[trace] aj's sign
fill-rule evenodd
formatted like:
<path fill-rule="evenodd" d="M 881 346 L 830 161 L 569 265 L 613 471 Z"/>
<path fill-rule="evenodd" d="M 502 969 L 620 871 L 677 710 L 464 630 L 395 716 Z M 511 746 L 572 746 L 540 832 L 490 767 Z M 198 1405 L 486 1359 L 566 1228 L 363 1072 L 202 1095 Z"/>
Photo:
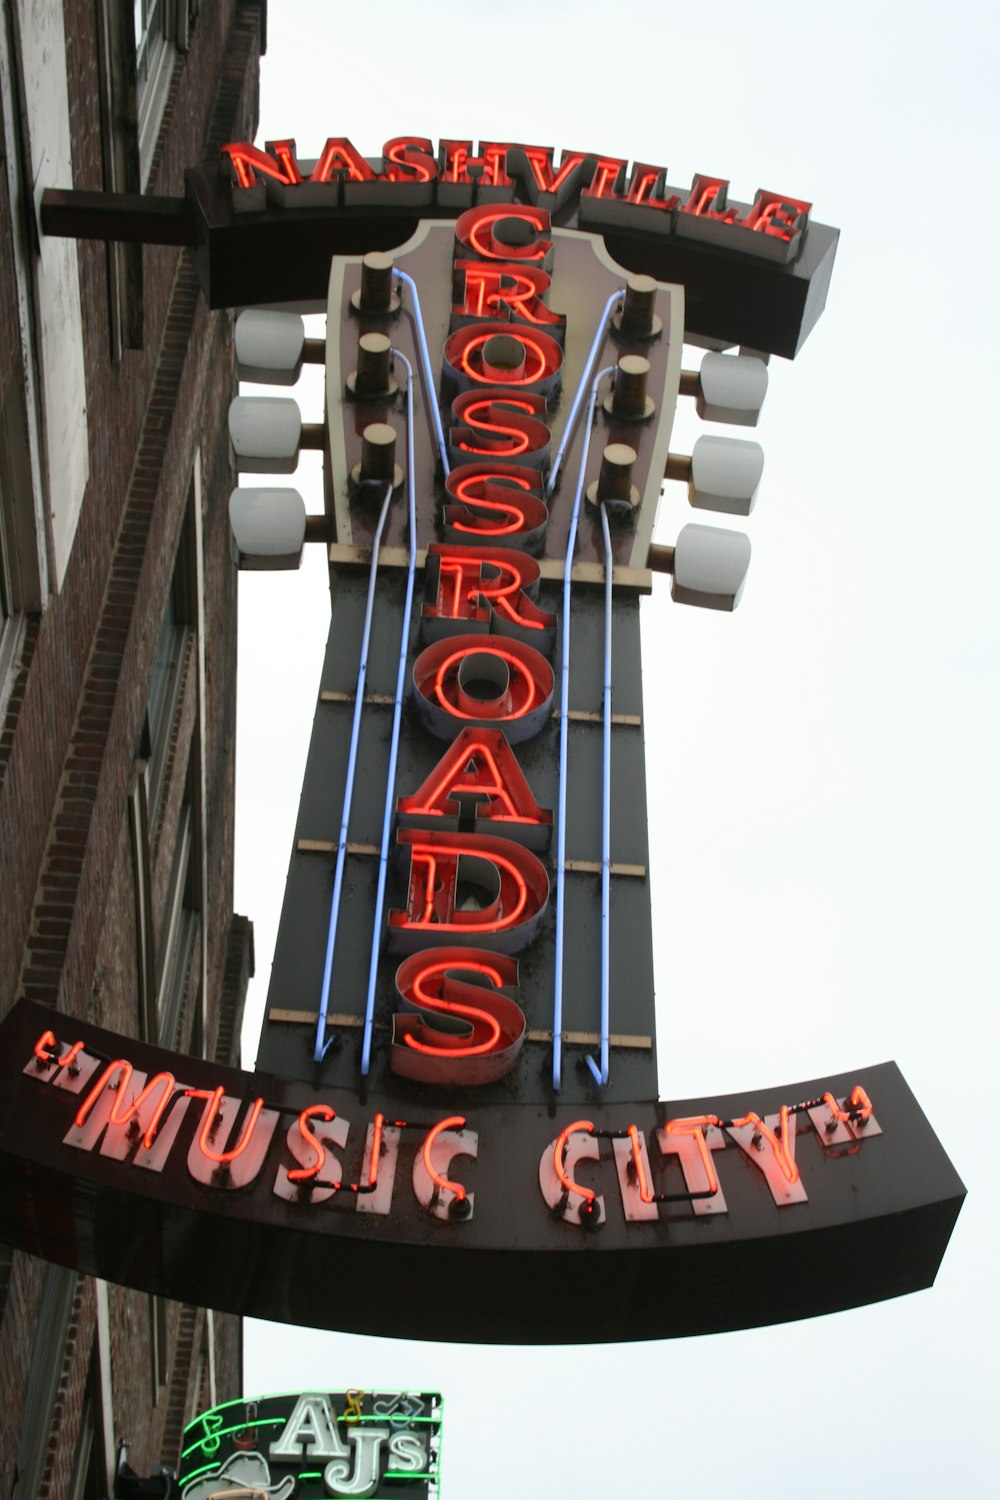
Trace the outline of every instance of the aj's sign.
<path fill-rule="evenodd" d="M 657 1089 L 638 606 L 654 561 L 669 568 L 678 601 L 731 610 L 738 600 L 749 554 L 747 537 L 720 525 L 683 527 L 673 550 L 653 547 L 653 524 L 663 476 L 685 479 L 695 508 L 748 514 L 761 466 L 756 444 L 709 435 L 687 460 L 669 451 L 675 401 L 686 390 L 706 420 L 753 424 L 767 378 L 759 358 L 710 353 L 696 378 L 681 372 L 687 288 L 623 270 L 599 237 L 560 225 L 548 205 L 479 197 L 453 221 L 427 217 L 398 252 L 335 257 L 328 277 L 324 517 L 318 523 L 331 549 L 332 619 L 256 1074 L 239 1074 L 167 1055 L 22 1005 L 7 1024 L 3 1052 L 15 1069 L 0 1113 L 0 1163 L 19 1206 L 7 1231 L 27 1247 L 113 1278 L 269 1318 L 424 1338 L 524 1342 L 619 1340 L 715 1331 L 836 1310 L 931 1282 L 965 1191 L 893 1065 L 735 1096 L 661 1103 Z M 278 487 L 233 493 L 234 550 L 242 566 L 295 566 L 308 525 L 298 492 Z M 281 473 L 295 467 L 300 425 L 293 401 L 240 397 L 229 420 L 240 467 Z M 236 326 L 243 375 L 293 382 L 304 352 L 301 319 L 249 312 Z M 310 187 L 288 141 L 264 163 L 242 147 L 228 158 L 295 195 Z M 317 193 L 346 193 L 349 156 L 344 145 L 308 174 Z M 357 184 L 381 192 L 414 186 L 386 174 Z M 800 260 L 816 228 L 800 218 Z"/>
<path fill-rule="evenodd" d="M 185 1429 L 177 1481 L 181 1500 L 231 1500 L 237 1496 L 285 1500 L 326 1500 L 330 1497 L 379 1496 L 386 1500 L 427 1500 L 438 1494 L 442 1404 L 439 1394 L 423 1392 L 372 1392 L 352 1389 L 332 1394 L 317 1392 L 237 1400 L 199 1414 Z"/>

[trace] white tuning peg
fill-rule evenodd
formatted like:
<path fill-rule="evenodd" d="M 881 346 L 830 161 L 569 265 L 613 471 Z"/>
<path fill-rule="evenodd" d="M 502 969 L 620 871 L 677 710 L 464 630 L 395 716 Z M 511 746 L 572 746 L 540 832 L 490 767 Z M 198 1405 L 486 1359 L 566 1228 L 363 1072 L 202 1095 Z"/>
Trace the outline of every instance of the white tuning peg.
<path fill-rule="evenodd" d="M 690 504 L 696 508 L 738 515 L 749 515 L 755 503 L 764 466 L 764 454 L 760 445 L 752 441 L 713 436 L 698 437 L 692 450 L 688 497 Z"/>
<path fill-rule="evenodd" d="M 696 409 L 701 419 L 737 425 L 756 426 L 767 390 L 769 373 L 763 361 L 754 357 L 710 352 L 704 355 L 700 368 L 700 388 L 696 400 Z"/>
<path fill-rule="evenodd" d="M 306 508 L 301 494 L 293 488 L 239 488 L 232 492 L 229 504 L 232 556 L 236 567 L 245 570 L 290 570 L 300 567 L 306 532 Z"/>
<path fill-rule="evenodd" d="M 239 380 L 276 385 L 294 385 L 299 378 L 305 350 L 305 329 L 301 315 L 274 311 L 247 309 L 238 316 L 235 327 L 235 343 Z"/>
<path fill-rule="evenodd" d="M 672 596 L 675 601 L 723 611 L 733 611 L 741 596 L 750 560 L 751 548 L 749 539 L 744 533 L 689 523 L 679 533 L 674 547 Z"/>
<path fill-rule="evenodd" d="M 297 402 L 291 398 L 251 397 L 237 397 L 230 405 L 228 420 L 229 434 L 234 463 L 238 472 L 288 474 L 297 468 L 302 430 L 301 414 Z"/>

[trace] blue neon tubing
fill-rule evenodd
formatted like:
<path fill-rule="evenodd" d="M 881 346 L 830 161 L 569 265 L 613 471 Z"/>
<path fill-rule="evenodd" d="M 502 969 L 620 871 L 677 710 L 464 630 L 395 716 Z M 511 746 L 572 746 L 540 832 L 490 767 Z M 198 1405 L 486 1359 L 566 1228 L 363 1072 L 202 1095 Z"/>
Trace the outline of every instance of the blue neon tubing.
<path fill-rule="evenodd" d="M 574 427 L 589 376 L 596 360 L 606 331 L 607 325 L 615 306 L 625 294 L 620 287 L 609 297 L 597 327 L 577 388 L 573 402 L 546 486 L 546 496 L 550 498 L 555 489 L 560 468 L 572 438 Z"/>
<path fill-rule="evenodd" d="M 391 482 L 387 487 L 374 538 L 364 621 L 347 771 L 327 939 L 323 977 L 314 1051 L 314 1061 L 321 1063 L 332 1040 L 325 1039 L 344 871 L 361 723 L 364 700 L 380 545 L 393 491 Z"/>
<path fill-rule="evenodd" d="M 362 1049 L 361 1074 L 367 1075 L 370 1068 L 377 974 L 381 945 L 381 931 L 388 863 L 388 850 L 394 811 L 396 769 L 401 725 L 401 720 L 417 554 L 413 401 L 413 369 L 405 355 L 393 347 L 392 354 L 404 367 L 407 373 L 407 485 L 409 540 L 407 582 L 402 624 L 381 845 Z"/>
<path fill-rule="evenodd" d="M 413 300 L 413 313 L 422 363 L 425 389 L 425 398 L 433 420 L 440 458 L 445 476 L 451 473 L 436 395 L 433 370 L 428 349 L 417 285 L 413 278 L 397 268 L 393 268 L 399 279 L 409 287 Z"/>
<path fill-rule="evenodd" d="M 614 373 L 615 366 L 609 366 L 599 372 L 592 383 L 564 564 L 563 603 L 561 641 L 561 701 L 557 840 L 556 941 L 553 1017 L 553 1090 L 561 1088 L 562 1050 L 565 850 L 569 705 L 571 573 L 598 389 L 601 381 Z"/>
<path fill-rule="evenodd" d="M 605 555 L 605 619 L 604 644 L 603 735 L 602 800 L 602 900 L 601 923 L 601 1032 L 599 1069 L 589 1054 L 584 1060 L 598 1087 L 606 1087 L 609 1078 L 610 1006 L 610 882 L 611 860 L 611 738 L 612 716 L 612 588 L 613 566 L 610 531 L 606 505 L 602 502 L 600 509 Z"/>

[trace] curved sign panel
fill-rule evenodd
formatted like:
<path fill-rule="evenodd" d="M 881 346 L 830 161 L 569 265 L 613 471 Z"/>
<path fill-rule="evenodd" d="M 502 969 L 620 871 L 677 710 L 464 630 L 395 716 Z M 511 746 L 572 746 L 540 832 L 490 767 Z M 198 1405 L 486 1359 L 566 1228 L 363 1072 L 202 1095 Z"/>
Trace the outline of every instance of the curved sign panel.
<path fill-rule="evenodd" d="M 668 185 L 666 167 L 592 152 L 564 151 L 557 162 L 552 146 L 448 140 L 401 136 L 386 142 L 379 156 L 366 157 L 345 137 L 330 137 L 315 160 L 306 161 L 289 138 L 258 148 L 248 141 L 225 144 L 219 162 L 187 171 L 185 198 L 175 198 L 45 189 L 40 209 L 44 234 L 190 245 L 211 308 L 322 298 L 331 257 L 399 249 L 424 220 L 459 221 L 472 206 L 491 208 L 502 219 L 506 204 L 549 215 L 560 227 L 601 235 L 611 256 L 628 271 L 686 285 L 689 304 L 688 325 L 693 333 L 794 358 L 824 309 L 839 233 L 814 219 L 810 202 L 784 192 L 757 188 L 746 202 L 730 197 L 728 179 L 698 173 L 690 184 Z M 516 246 L 505 245 L 505 259 L 528 273 L 514 290 L 525 307 L 544 295 Z M 488 227 L 476 243 L 463 246 L 475 259 L 492 238 Z M 496 295 L 487 282 L 481 294 Z"/>
<path fill-rule="evenodd" d="M 32 1253 L 141 1289 L 268 1319 L 379 1334 L 459 1341 L 541 1343 L 657 1338 L 738 1328 L 837 1310 L 931 1284 L 965 1191 L 894 1064 L 737 1097 L 590 1107 L 519 1107 L 515 1129 L 509 1106 L 467 1102 L 461 1115 L 426 1105 L 409 1119 L 385 1113 L 378 1098 L 235 1071 L 133 1042 L 21 1001 L 0 1029 L 0 1046 L 8 1069 L 0 1112 L 0 1197 L 3 1238 Z"/>

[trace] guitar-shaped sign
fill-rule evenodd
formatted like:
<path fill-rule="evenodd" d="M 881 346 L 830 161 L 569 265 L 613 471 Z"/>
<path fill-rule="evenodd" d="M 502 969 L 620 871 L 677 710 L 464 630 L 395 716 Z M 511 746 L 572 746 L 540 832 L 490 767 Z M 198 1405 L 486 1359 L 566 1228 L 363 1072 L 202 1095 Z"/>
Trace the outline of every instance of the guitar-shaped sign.
<path fill-rule="evenodd" d="M 53 1160 L 89 1154 L 106 1193 L 183 1203 L 188 1235 L 202 1235 L 197 1300 L 293 1322 L 434 1339 L 535 1343 L 655 1338 L 748 1326 L 843 1308 L 931 1283 L 961 1203 L 963 1187 L 893 1064 L 736 1096 L 663 1103 L 657 1090 L 639 604 L 664 573 L 679 604 L 734 610 L 751 556 L 741 525 L 756 501 L 764 457 L 755 441 L 715 429 L 754 427 L 767 387 L 766 358 L 714 342 L 696 370 L 684 370 L 685 284 L 616 263 L 601 233 L 568 226 L 557 192 L 495 192 L 471 178 L 458 202 L 412 222 L 389 254 L 378 207 L 344 206 L 355 239 L 370 224 L 375 248 L 331 260 L 325 341 L 306 339 L 302 317 L 285 311 L 243 311 L 235 328 L 243 381 L 293 386 L 305 360 L 326 364 L 326 423 L 307 425 L 291 397 L 240 395 L 229 416 L 238 469 L 269 478 L 294 472 L 303 445 L 324 450 L 323 513 L 277 479 L 232 493 L 233 556 L 240 568 L 297 568 L 307 542 L 328 547 L 333 611 L 255 1075 L 121 1046 L 82 1026 L 57 1036 L 52 1016 L 22 1016 L 23 1088 L 61 1095 L 72 1115 L 50 1129 Z M 683 482 L 697 518 L 666 547 L 652 541 L 663 482 Z M 180 1297 L 195 1274 L 165 1212 L 160 1277 Z M 677 401 L 693 400 L 707 428 L 687 456 L 670 449 Z M 650 229 L 645 263 L 670 268 L 673 240 Z M 639 203 L 630 243 L 646 244 Z M 767 274 L 794 278 L 795 257 Z"/>

